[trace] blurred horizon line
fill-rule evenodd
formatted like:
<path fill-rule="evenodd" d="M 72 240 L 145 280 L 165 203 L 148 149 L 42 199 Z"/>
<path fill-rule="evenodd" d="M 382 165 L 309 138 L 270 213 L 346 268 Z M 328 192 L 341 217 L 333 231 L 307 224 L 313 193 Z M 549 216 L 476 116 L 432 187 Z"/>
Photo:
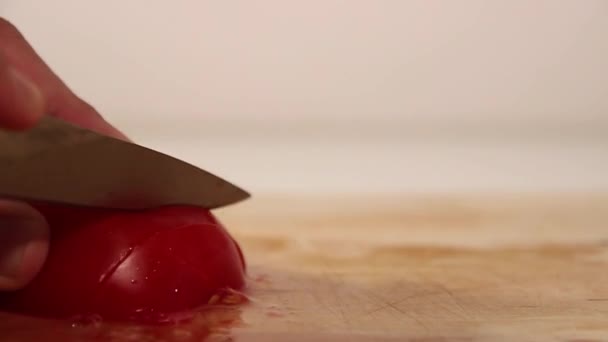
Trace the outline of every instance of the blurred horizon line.
<path fill-rule="evenodd" d="M 475 120 L 417 120 L 399 119 L 391 120 L 372 118 L 366 119 L 356 118 L 350 121 L 335 118 L 321 119 L 316 118 L 282 119 L 223 119 L 215 117 L 203 118 L 180 118 L 157 119 L 156 118 L 111 120 L 117 126 L 130 134 L 141 138 L 168 139 L 192 139 L 198 137 L 218 139 L 241 139 L 286 140 L 304 138 L 313 138 L 323 140 L 345 139 L 368 140 L 398 140 L 421 139 L 432 141 L 463 139 L 538 141 L 580 141 L 585 142 L 608 141 L 608 119 L 587 122 L 572 120 L 553 121 L 545 120 L 514 121 L 490 119 L 485 121 Z"/>

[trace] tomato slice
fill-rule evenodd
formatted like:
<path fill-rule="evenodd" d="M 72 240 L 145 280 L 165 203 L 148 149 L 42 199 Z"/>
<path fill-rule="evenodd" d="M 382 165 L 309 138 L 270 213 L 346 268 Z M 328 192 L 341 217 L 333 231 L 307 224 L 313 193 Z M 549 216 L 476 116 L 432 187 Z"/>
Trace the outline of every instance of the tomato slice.
<path fill-rule="evenodd" d="M 59 318 L 67 318 L 83 315 L 97 315 L 109 320 L 123 320 L 145 322 L 159 322 L 167 319 L 170 314 L 194 309 L 207 303 L 212 296 L 223 289 L 241 289 L 244 285 L 245 262 L 239 247 L 225 229 L 208 210 L 193 207 L 179 206 L 142 211 L 103 210 L 43 204 L 36 204 L 36 208 L 42 212 L 51 227 L 51 241 L 48 259 L 44 267 L 31 284 L 19 291 L 0 295 L 0 308 L 32 315 Z"/>

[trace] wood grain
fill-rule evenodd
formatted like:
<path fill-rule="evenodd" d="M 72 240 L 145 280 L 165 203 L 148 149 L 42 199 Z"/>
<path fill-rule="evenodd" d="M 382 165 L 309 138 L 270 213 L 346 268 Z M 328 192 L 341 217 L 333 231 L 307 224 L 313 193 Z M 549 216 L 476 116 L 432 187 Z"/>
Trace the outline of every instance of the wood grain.
<path fill-rule="evenodd" d="M 251 265 L 251 295 L 256 301 L 242 313 L 246 332 L 305 334 L 368 334 L 405 340 L 428 341 L 451 340 L 482 341 L 508 340 L 553 341 L 608 341 L 608 197 L 599 195 L 540 196 L 506 195 L 502 196 L 479 196 L 342 198 L 274 199 L 253 200 L 239 208 L 227 209 L 220 214 L 242 243 Z"/>
<path fill-rule="evenodd" d="M 49 323 L 33 325 L 30 318 L 0 315 L 0 331 L 14 340 L 49 340 L 186 341 L 422 341 L 428 342 L 447 341 L 608 341 L 608 195 L 560 194 L 556 195 L 402 196 L 377 196 L 318 198 L 255 198 L 238 206 L 221 209 L 218 214 L 242 245 L 249 264 L 248 304 L 223 306 L 202 313 L 190 325 L 158 328 L 100 324 L 76 329 Z"/>

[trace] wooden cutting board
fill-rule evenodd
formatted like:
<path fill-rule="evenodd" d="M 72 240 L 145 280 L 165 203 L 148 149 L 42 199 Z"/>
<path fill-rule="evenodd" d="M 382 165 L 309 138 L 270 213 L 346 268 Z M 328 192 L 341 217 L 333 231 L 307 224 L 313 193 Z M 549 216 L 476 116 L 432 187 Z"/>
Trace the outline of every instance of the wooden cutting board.
<path fill-rule="evenodd" d="M 147 341 L 163 340 L 186 341 L 377 341 L 608 341 L 608 195 L 550 195 L 401 197 L 374 196 L 319 198 L 257 198 L 234 207 L 223 209 L 217 213 L 241 243 L 249 263 L 249 287 L 246 292 L 249 303 L 237 305 L 244 297 L 237 293 L 221 308 L 204 314 L 188 325 L 157 328 L 98 324 L 91 327 L 60 328 L 50 323 L 31 330 L 33 320 L 3 316 L 0 330 L 25 339 L 54 335 L 66 340 L 86 340 Z M 30 332 L 18 334 L 19 328 Z"/>

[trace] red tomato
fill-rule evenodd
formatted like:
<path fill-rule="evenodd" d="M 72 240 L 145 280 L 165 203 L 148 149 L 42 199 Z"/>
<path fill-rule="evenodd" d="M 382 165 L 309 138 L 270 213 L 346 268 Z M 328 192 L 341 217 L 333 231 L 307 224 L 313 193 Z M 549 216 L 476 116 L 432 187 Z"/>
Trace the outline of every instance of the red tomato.
<path fill-rule="evenodd" d="M 210 298 L 221 289 L 241 289 L 244 285 L 245 263 L 238 245 L 209 211 L 192 207 L 169 207 L 146 211 L 129 211 L 88 209 L 60 206 L 36 205 L 50 223 L 52 238 L 47 263 L 31 284 L 21 291 L 0 295 L 0 307 L 23 313 L 57 318 L 72 317 L 76 315 L 98 315 L 105 319 L 115 320 L 162 321 L 170 314 L 190 310 L 207 303 Z"/>

